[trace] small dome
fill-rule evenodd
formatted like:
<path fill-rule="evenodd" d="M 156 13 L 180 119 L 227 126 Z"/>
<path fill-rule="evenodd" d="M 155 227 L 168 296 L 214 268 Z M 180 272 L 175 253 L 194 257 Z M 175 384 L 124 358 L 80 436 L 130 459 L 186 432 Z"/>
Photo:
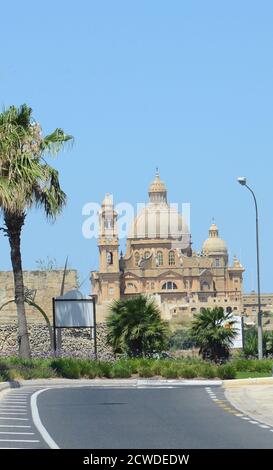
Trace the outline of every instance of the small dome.
<path fill-rule="evenodd" d="M 154 181 L 150 184 L 149 189 L 149 194 L 154 193 L 167 193 L 167 190 L 165 184 L 160 178 L 159 172 L 157 170 L 156 175 Z"/>
<path fill-rule="evenodd" d="M 204 254 L 211 255 L 225 255 L 225 257 L 228 253 L 228 249 L 226 244 L 224 240 L 219 237 L 219 231 L 217 226 L 214 222 L 210 227 L 209 232 L 209 237 L 203 244 L 202 250 Z"/>

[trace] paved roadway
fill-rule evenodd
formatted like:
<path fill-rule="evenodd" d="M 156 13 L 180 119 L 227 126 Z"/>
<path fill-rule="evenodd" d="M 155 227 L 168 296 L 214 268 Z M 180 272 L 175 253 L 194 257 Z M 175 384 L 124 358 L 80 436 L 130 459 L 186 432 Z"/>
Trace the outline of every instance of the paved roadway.
<path fill-rule="evenodd" d="M 218 387 L 182 386 L 174 388 L 136 388 L 132 389 L 86 388 L 52 389 L 40 394 L 37 401 L 41 420 L 50 435 L 60 448 L 82 448 L 91 449 L 116 448 L 143 449 L 147 448 L 188 449 L 196 448 L 200 449 L 213 448 L 229 449 L 242 448 L 273 448 L 273 429 L 242 415 L 225 400 L 223 389 Z"/>
<path fill-rule="evenodd" d="M 166 388 L 148 387 L 134 388 L 98 388 L 94 387 L 62 388 L 54 388 L 44 391 L 37 396 L 38 418 L 45 432 L 40 435 L 33 421 L 33 408 L 31 409 L 31 397 L 36 390 L 32 388 L 14 389 L 5 394 L 0 403 L 0 448 L 47 448 L 55 443 L 60 448 L 76 448 L 95 449 L 114 448 L 145 449 L 149 448 L 184 449 L 200 449 L 273 448 L 273 428 L 253 420 L 234 409 L 226 400 L 222 387 L 185 386 Z M 37 425 L 37 412 L 35 422 Z"/>

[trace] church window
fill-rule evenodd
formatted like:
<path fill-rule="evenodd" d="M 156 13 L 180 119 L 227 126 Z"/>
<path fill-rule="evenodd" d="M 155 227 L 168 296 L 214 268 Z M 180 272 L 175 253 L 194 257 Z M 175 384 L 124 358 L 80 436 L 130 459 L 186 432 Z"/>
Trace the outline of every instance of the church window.
<path fill-rule="evenodd" d="M 210 290 L 210 286 L 208 282 L 204 281 L 205 282 L 202 282 L 201 286 L 201 290 L 204 291 L 208 291 Z"/>
<path fill-rule="evenodd" d="M 154 289 L 155 287 L 155 286 L 154 282 L 151 282 L 151 289 Z"/>
<path fill-rule="evenodd" d="M 136 252 L 135 255 L 135 266 L 137 266 L 138 267 L 140 259 L 140 257 L 139 252 Z"/>
<path fill-rule="evenodd" d="M 173 250 L 172 249 L 169 253 L 169 265 L 174 265 L 175 263 L 175 254 Z"/>
<path fill-rule="evenodd" d="M 106 254 L 107 259 L 107 263 L 108 265 L 112 265 L 113 263 L 113 253 L 111 252 L 107 252 L 107 256 Z"/>
<path fill-rule="evenodd" d="M 162 251 L 158 251 L 157 253 L 157 257 L 158 265 L 161 266 L 163 265 L 163 255 Z"/>
<path fill-rule="evenodd" d="M 106 229 L 110 229 L 113 228 L 113 219 L 106 218 L 104 222 L 104 225 Z"/>
<path fill-rule="evenodd" d="M 173 290 L 177 289 L 177 285 L 172 281 L 167 281 L 169 282 L 164 283 L 162 287 L 162 290 Z"/>
<path fill-rule="evenodd" d="M 215 260 L 215 267 L 219 268 L 220 266 L 220 260 L 221 259 L 217 258 Z"/>

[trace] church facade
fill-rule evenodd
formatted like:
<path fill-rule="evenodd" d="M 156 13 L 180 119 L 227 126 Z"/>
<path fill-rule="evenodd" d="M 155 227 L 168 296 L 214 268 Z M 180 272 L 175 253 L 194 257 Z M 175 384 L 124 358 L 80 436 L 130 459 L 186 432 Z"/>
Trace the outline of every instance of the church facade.
<path fill-rule="evenodd" d="M 114 209 L 112 198 L 106 193 L 99 215 L 99 236 L 98 240 L 99 258 L 99 270 L 91 273 L 92 293 L 97 296 L 97 321 L 104 321 L 108 313 L 109 305 L 113 300 L 142 293 L 153 296 L 159 304 L 163 319 L 190 319 L 202 308 L 222 307 L 227 311 L 232 311 L 238 315 L 243 313 L 243 276 L 244 268 L 235 256 L 232 265 L 229 264 L 229 253 L 225 242 L 220 238 L 218 228 L 214 222 L 209 229 L 208 238 L 204 241 L 201 252 L 192 251 L 191 235 L 186 222 L 177 209 L 168 203 L 166 186 L 157 173 L 149 188 L 149 202 L 139 213 L 133 222 L 128 234 L 125 255 L 119 253 L 119 243 L 117 227 L 117 214 Z"/>

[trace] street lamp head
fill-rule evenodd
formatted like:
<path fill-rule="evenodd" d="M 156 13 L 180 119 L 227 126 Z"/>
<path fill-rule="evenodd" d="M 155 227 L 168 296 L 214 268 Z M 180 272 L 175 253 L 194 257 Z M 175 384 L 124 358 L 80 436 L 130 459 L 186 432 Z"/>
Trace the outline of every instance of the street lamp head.
<path fill-rule="evenodd" d="M 246 186 L 247 182 L 247 181 L 245 177 L 238 177 L 238 179 L 237 179 L 239 184 L 243 185 L 241 186 Z"/>

